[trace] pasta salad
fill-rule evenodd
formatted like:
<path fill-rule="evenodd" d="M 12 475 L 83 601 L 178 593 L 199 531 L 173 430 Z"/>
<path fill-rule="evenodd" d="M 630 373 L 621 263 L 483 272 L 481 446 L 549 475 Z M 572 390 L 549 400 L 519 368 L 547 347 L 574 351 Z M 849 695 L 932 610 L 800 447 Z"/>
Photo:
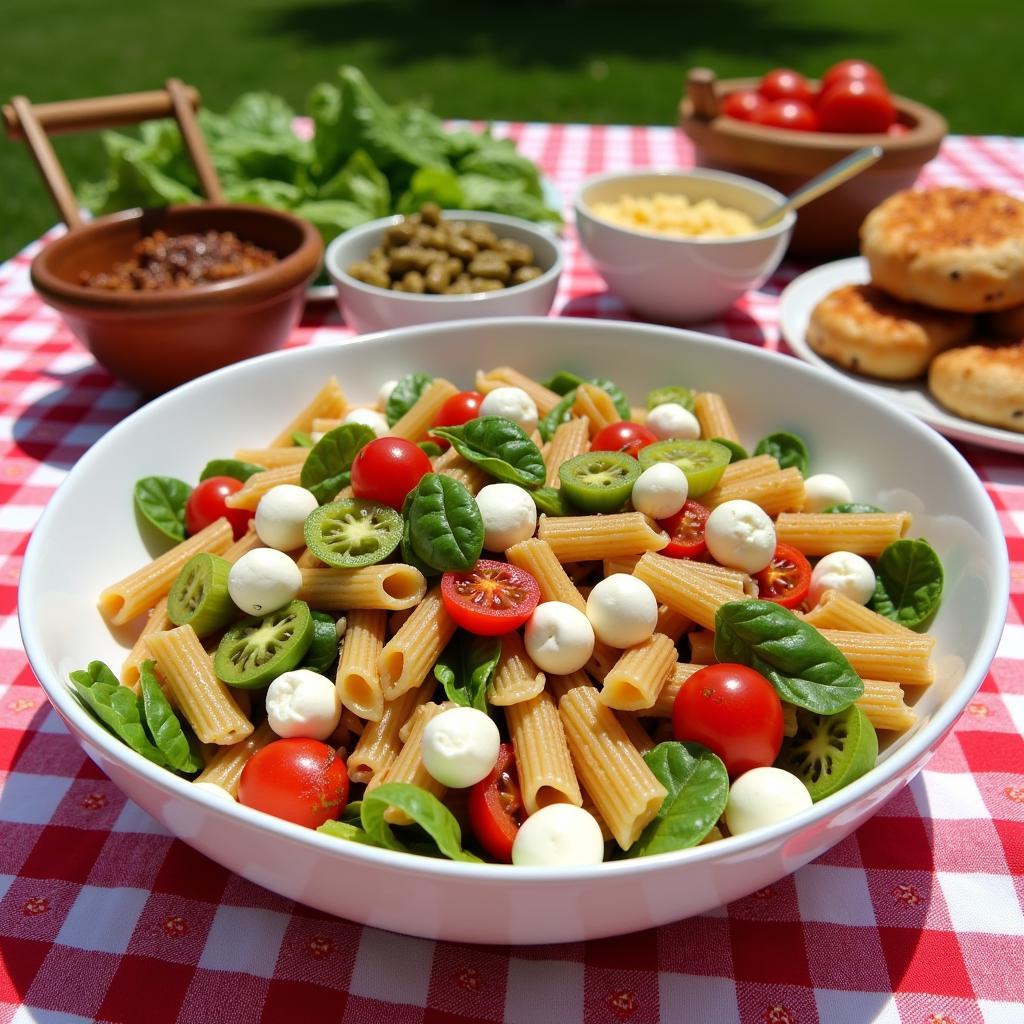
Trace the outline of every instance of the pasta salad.
<path fill-rule="evenodd" d="M 375 407 L 352 407 L 333 377 L 266 447 L 241 449 L 207 463 L 196 487 L 170 477 L 148 477 L 135 483 L 135 510 L 147 534 L 164 538 L 166 552 L 99 594 L 99 611 L 114 627 L 137 623 L 139 635 L 118 673 L 99 661 L 70 675 L 72 691 L 87 710 L 138 754 L 223 798 L 349 841 L 434 857 L 524 865 L 582 865 L 684 849 L 782 821 L 853 782 L 874 766 L 882 737 L 913 726 L 912 696 L 934 680 L 927 626 L 941 601 L 943 566 L 926 540 L 906 538 L 912 515 L 858 503 L 841 476 L 810 472 L 810 456 L 801 437 L 780 431 L 745 450 L 723 395 L 661 386 L 636 408 L 613 382 L 562 371 L 541 384 L 508 366 L 477 374 L 473 391 L 421 372 L 383 385 Z"/>

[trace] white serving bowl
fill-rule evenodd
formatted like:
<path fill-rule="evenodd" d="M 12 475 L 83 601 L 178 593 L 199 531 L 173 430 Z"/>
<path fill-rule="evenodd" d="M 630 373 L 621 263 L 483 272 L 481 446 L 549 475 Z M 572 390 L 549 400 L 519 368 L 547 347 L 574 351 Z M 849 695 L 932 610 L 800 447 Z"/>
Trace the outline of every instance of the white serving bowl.
<path fill-rule="evenodd" d="M 123 791 L 184 841 L 239 874 L 290 898 L 366 924 L 438 939 L 494 943 L 539 943 L 582 940 L 655 926 L 715 907 L 780 879 L 847 836 L 916 774 L 980 685 L 1001 634 L 1008 597 L 1008 558 L 996 514 L 973 470 L 938 433 L 841 378 L 783 357 L 693 333 L 652 326 L 586 320 L 521 318 L 425 326 L 256 358 L 200 378 L 148 404 L 106 434 L 82 458 L 49 503 L 29 544 L 21 573 L 19 616 L 28 657 L 52 704 L 86 751 Z M 372 400 L 381 381 L 420 369 L 469 385 L 477 368 L 508 363 L 539 377 L 560 368 L 613 378 L 638 402 L 651 386 L 679 382 L 724 393 L 747 444 L 776 429 L 796 430 L 809 440 L 814 471 L 836 471 L 848 480 L 857 499 L 914 512 L 913 536 L 927 536 L 942 557 L 946 572 L 945 597 L 934 626 L 938 680 L 920 694 L 917 727 L 884 750 L 878 767 L 837 794 L 774 827 L 675 853 L 568 870 L 463 864 L 375 849 L 330 838 L 203 793 L 132 752 L 93 721 L 67 692 L 66 673 L 99 658 L 118 666 L 133 636 L 111 634 L 95 608 L 98 591 L 148 560 L 132 513 L 131 488 L 137 477 L 156 473 L 194 480 L 208 459 L 270 438 L 333 373 L 354 400 Z"/>
<path fill-rule="evenodd" d="M 472 221 L 490 225 L 499 237 L 529 244 L 534 252 L 535 262 L 544 272 L 532 281 L 503 290 L 465 295 L 414 294 L 383 289 L 355 279 L 346 272 L 354 262 L 366 259 L 373 248 L 380 244 L 385 229 L 404 220 L 401 215 L 382 218 L 346 231 L 330 243 L 325 253 L 325 266 L 336 287 L 337 303 L 349 326 L 359 334 L 401 327 L 445 321 L 508 316 L 543 316 L 551 310 L 563 266 L 562 245 L 549 229 L 519 218 L 477 211 L 444 211 L 442 219 Z"/>
<path fill-rule="evenodd" d="M 710 320 L 726 310 L 747 292 L 760 286 L 777 268 L 787 248 L 797 216 L 791 212 L 770 228 L 753 234 L 723 239 L 680 238 L 618 226 L 594 214 L 592 204 L 613 202 L 624 196 L 650 196 L 656 193 L 682 195 L 695 202 L 707 199 L 748 214 L 756 220 L 784 200 L 782 193 L 752 179 L 713 170 L 612 172 L 585 179 L 575 199 L 576 225 L 582 246 L 607 284 L 631 309 L 647 320 L 676 324 L 690 324 Z"/>

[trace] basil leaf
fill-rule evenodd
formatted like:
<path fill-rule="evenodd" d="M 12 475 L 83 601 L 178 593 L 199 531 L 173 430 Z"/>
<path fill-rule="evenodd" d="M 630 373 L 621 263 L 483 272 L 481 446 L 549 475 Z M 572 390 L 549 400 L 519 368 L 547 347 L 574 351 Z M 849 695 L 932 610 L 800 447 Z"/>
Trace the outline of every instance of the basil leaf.
<path fill-rule="evenodd" d="M 301 486 L 311 491 L 321 505 L 329 503 L 350 481 L 350 471 L 353 460 L 360 450 L 376 437 L 375 431 L 363 424 L 351 423 L 338 426 L 327 432 L 313 447 L 302 466 L 300 478 Z"/>
<path fill-rule="evenodd" d="M 462 849 L 461 829 L 456 819 L 439 799 L 419 787 L 406 783 L 385 783 L 363 795 L 361 812 L 361 823 L 368 838 L 376 845 L 394 850 L 404 851 L 408 849 L 395 835 L 383 816 L 389 806 L 399 808 L 428 834 L 442 855 L 456 861 L 479 862 L 479 858 Z"/>
<path fill-rule="evenodd" d="M 770 455 L 777 459 L 781 469 L 792 467 L 797 468 L 806 477 L 809 466 L 809 458 L 805 442 L 798 436 L 788 432 L 778 432 L 769 435 L 759 441 L 754 451 L 755 455 Z"/>
<path fill-rule="evenodd" d="M 339 653 L 336 621 L 332 616 L 320 611 L 313 611 L 311 615 L 313 620 L 313 639 L 302 663 L 301 667 L 322 674 L 333 664 Z"/>
<path fill-rule="evenodd" d="M 613 382 L 609 380 L 595 377 L 589 379 L 588 383 L 601 388 L 610 396 L 620 416 L 625 420 L 631 420 L 632 411 L 628 399 L 623 391 Z"/>
<path fill-rule="evenodd" d="M 874 505 L 862 503 L 842 503 L 830 506 L 823 510 L 826 513 L 841 514 L 860 514 L 883 513 L 884 510 Z"/>
<path fill-rule="evenodd" d="M 442 685 L 448 698 L 458 704 L 489 713 L 485 695 L 488 686 L 493 678 L 502 650 L 501 637 L 476 636 L 459 629 L 434 666 L 434 676 Z"/>
<path fill-rule="evenodd" d="M 151 743 L 142 724 L 140 709 L 140 700 L 132 690 L 120 685 L 110 669 L 101 662 L 91 662 L 87 669 L 70 672 L 69 677 L 81 702 L 99 722 L 136 752 L 162 767 L 168 767 L 168 762 L 159 749 Z"/>
<path fill-rule="evenodd" d="M 226 476 L 244 482 L 254 474 L 264 471 L 264 467 L 234 459 L 215 459 L 207 463 L 199 477 L 200 481 L 217 476 Z"/>
<path fill-rule="evenodd" d="M 292 437 L 293 445 L 300 447 L 311 448 L 314 446 L 314 442 L 309 434 L 305 432 L 293 432 Z"/>
<path fill-rule="evenodd" d="M 529 488 L 542 485 L 546 478 L 546 467 L 540 450 L 519 425 L 512 420 L 495 416 L 487 416 L 474 419 L 460 426 L 433 428 L 433 434 L 450 442 L 461 456 L 479 466 L 496 479 Z"/>
<path fill-rule="evenodd" d="M 545 442 L 550 441 L 557 427 L 571 418 L 571 411 L 576 401 L 576 388 L 566 394 L 547 415 L 538 421 L 538 431 Z"/>
<path fill-rule="evenodd" d="M 432 441 L 424 441 L 422 442 L 418 442 L 418 446 L 429 458 L 433 458 L 442 454 L 443 450 L 441 446 Z"/>
<path fill-rule="evenodd" d="M 557 372 L 542 384 L 547 389 L 554 392 L 560 396 L 564 396 L 584 382 L 582 378 L 568 371 L 561 370 Z"/>
<path fill-rule="evenodd" d="M 564 496 L 560 489 L 545 486 L 529 491 L 538 510 L 547 515 L 555 517 L 569 516 L 578 514 Z"/>
<path fill-rule="evenodd" d="M 748 454 L 742 446 L 731 440 L 719 437 L 711 439 L 716 443 L 721 445 L 729 450 L 730 454 L 730 464 L 739 461 L 749 458 Z"/>
<path fill-rule="evenodd" d="M 430 566 L 441 571 L 464 571 L 470 569 L 479 558 L 482 551 L 484 532 L 481 514 L 474 498 L 462 484 L 452 478 L 434 473 L 428 473 L 423 476 L 411 495 L 408 511 L 410 544 L 413 552 Z"/>
<path fill-rule="evenodd" d="M 366 833 L 363 829 L 347 821 L 329 820 L 317 828 L 318 832 L 337 838 L 372 846 L 378 846 Z"/>
<path fill-rule="evenodd" d="M 192 490 L 189 485 L 175 478 L 152 476 L 139 479 L 134 486 L 134 503 L 137 514 L 163 537 L 178 543 L 186 538 L 185 520 L 185 507 Z"/>
<path fill-rule="evenodd" d="M 876 564 L 876 589 L 869 605 L 874 611 L 911 629 L 918 628 L 927 622 L 938 608 L 943 591 L 944 577 L 942 564 L 935 550 L 923 539 L 894 541 L 883 551 Z"/>
<path fill-rule="evenodd" d="M 645 762 L 668 792 L 658 814 L 645 828 L 628 853 L 629 857 L 652 855 L 692 847 L 700 843 L 711 830 L 724 812 L 729 792 L 728 774 L 721 759 L 707 748 L 695 743 L 662 742 L 644 755 Z"/>
<path fill-rule="evenodd" d="M 140 664 L 140 683 L 145 725 L 156 746 L 172 769 L 188 774 L 195 774 L 204 767 L 197 750 L 193 750 L 177 716 L 162 690 L 154 673 L 154 662 L 147 660 Z"/>
<path fill-rule="evenodd" d="M 391 393 L 386 404 L 385 413 L 389 426 L 393 426 L 415 403 L 423 392 L 435 380 L 432 376 L 421 373 L 412 373 L 401 379 Z"/>
<path fill-rule="evenodd" d="M 731 601 L 721 606 L 716 614 L 715 655 L 720 662 L 739 662 L 759 672 L 771 682 L 781 699 L 820 714 L 833 714 L 845 709 L 863 693 L 863 683 L 842 653 L 815 629 L 788 610 L 773 602 L 757 600 Z"/>
<path fill-rule="evenodd" d="M 666 386 L 649 391 L 646 400 L 646 406 L 649 411 L 659 405 L 669 403 L 679 404 L 689 411 L 693 413 L 695 400 L 695 392 L 691 389 L 679 386 Z"/>

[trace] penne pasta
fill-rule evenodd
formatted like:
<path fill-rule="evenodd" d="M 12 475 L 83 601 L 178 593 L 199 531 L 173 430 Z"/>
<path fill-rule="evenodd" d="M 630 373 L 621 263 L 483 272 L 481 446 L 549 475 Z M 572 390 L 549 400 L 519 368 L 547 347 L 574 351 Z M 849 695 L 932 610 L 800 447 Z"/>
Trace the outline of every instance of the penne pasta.
<path fill-rule="evenodd" d="M 837 551 L 848 551 L 865 556 L 878 557 L 888 545 L 905 536 L 912 520 L 911 513 L 810 513 L 790 512 L 779 515 L 776 525 L 778 542 L 790 544 L 808 556 L 821 556 Z"/>
<path fill-rule="evenodd" d="M 660 550 L 669 542 L 668 536 L 649 519 L 638 512 L 595 516 L 541 517 L 537 536 L 548 543 L 559 562 L 580 562 Z"/>
<path fill-rule="evenodd" d="M 542 539 L 530 538 L 511 547 L 504 553 L 509 563 L 530 573 L 537 581 L 540 589 L 542 601 L 559 601 L 571 605 L 585 614 L 586 602 L 570 578 L 549 544 Z"/>
<path fill-rule="evenodd" d="M 250 523 L 250 527 L 242 537 L 230 545 L 220 556 L 232 564 L 245 554 L 252 550 L 263 546 L 262 542 L 256 533 L 254 528 Z"/>
<path fill-rule="evenodd" d="M 603 683 L 608 673 L 620 658 L 622 651 L 601 641 L 597 640 L 590 658 L 585 666 L 586 673 L 594 680 Z"/>
<path fill-rule="evenodd" d="M 278 738 L 271 728 L 268 721 L 264 720 L 249 736 L 239 742 L 226 746 L 213 747 L 213 754 L 203 770 L 193 781 L 210 783 L 220 786 L 233 796 L 237 796 L 239 782 L 244 766 L 253 755 Z"/>
<path fill-rule="evenodd" d="M 143 628 L 122 666 L 120 680 L 122 684 L 138 692 L 140 684 L 140 665 L 151 657 L 146 641 L 151 634 L 171 630 L 174 626 L 167 614 L 167 598 L 165 595 L 150 612 Z"/>
<path fill-rule="evenodd" d="M 575 688 L 580 687 L 595 689 L 594 684 L 584 671 L 579 670 L 567 675 L 548 675 L 546 681 L 547 689 L 557 704 L 565 694 Z"/>
<path fill-rule="evenodd" d="M 486 394 L 500 387 L 511 386 L 518 387 L 525 391 L 533 400 L 541 417 L 545 416 L 552 411 L 561 399 L 561 396 L 542 385 L 533 379 L 510 367 L 497 367 L 486 373 L 478 371 L 476 375 L 476 389 L 482 393 Z"/>
<path fill-rule="evenodd" d="M 805 504 L 805 490 L 803 477 L 795 467 L 790 467 L 774 473 L 755 476 L 722 486 L 721 484 L 701 497 L 701 503 L 712 509 L 727 501 L 741 499 L 750 501 L 758 505 L 769 515 L 774 517 L 786 512 L 796 512 Z"/>
<path fill-rule="evenodd" d="M 482 487 L 491 482 L 491 477 L 482 469 L 460 455 L 453 446 L 434 459 L 432 464 L 434 472 L 447 476 L 461 483 L 471 494 L 476 495 Z"/>
<path fill-rule="evenodd" d="M 274 438 L 268 447 L 288 447 L 294 444 L 293 437 L 294 433 L 307 433 L 311 431 L 314 419 L 321 417 L 342 418 L 347 410 L 347 402 L 336 378 L 331 376 L 306 407 Z"/>
<path fill-rule="evenodd" d="M 613 423 L 620 422 L 622 418 L 619 414 L 611 397 L 603 388 L 587 383 L 578 385 L 576 399 L 572 409 L 573 415 L 587 420 L 591 439 L 595 437 L 601 430 Z"/>
<path fill-rule="evenodd" d="M 378 664 L 385 637 L 388 611 L 381 609 L 354 609 L 349 611 L 336 674 L 336 686 L 342 705 L 361 718 L 375 722 L 381 720 L 384 704 L 383 693 Z"/>
<path fill-rule="evenodd" d="M 709 392 L 701 392 L 694 397 L 694 412 L 700 424 L 702 439 L 724 438 L 738 444 L 741 440 L 724 399 L 720 394 Z"/>
<path fill-rule="evenodd" d="M 658 612 L 658 618 L 656 626 L 656 632 L 666 635 L 675 643 L 694 625 L 690 620 L 666 605 L 660 604 Z"/>
<path fill-rule="evenodd" d="M 560 483 L 559 468 L 563 463 L 589 450 L 590 422 L 588 416 L 584 415 L 559 425 L 555 430 L 551 440 L 544 451 L 544 458 L 547 469 L 546 486 L 558 488 Z"/>
<path fill-rule="evenodd" d="M 255 474 L 246 480 L 241 489 L 228 496 L 225 500 L 226 507 L 255 511 L 263 495 L 276 486 L 287 484 L 299 486 L 301 478 L 302 464 L 287 464 Z"/>
<path fill-rule="evenodd" d="M 425 440 L 431 427 L 435 425 L 442 405 L 459 390 L 450 382 L 442 378 L 435 378 L 432 383 L 425 388 L 415 402 L 399 420 L 392 426 L 389 435 L 415 442 Z"/>
<path fill-rule="evenodd" d="M 582 798 L 559 713 L 554 701 L 548 693 L 542 692 L 528 700 L 506 707 L 506 720 L 515 752 L 516 766 L 524 805 L 529 815 L 553 803 L 568 803 L 581 806 Z"/>
<path fill-rule="evenodd" d="M 655 743 L 638 718 L 636 714 L 628 711 L 616 711 L 615 716 L 630 741 L 642 756 L 654 749 Z"/>
<path fill-rule="evenodd" d="M 382 776 L 375 776 L 366 787 L 368 793 L 379 785 L 387 783 L 404 783 L 414 785 L 441 799 L 447 791 L 447 787 L 437 781 L 427 772 L 422 760 L 422 735 L 430 720 L 455 705 L 449 701 L 443 704 L 426 703 L 416 707 L 410 718 L 403 726 L 403 746 Z M 410 825 L 412 821 L 405 812 L 396 807 L 389 807 L 384 813 L 384 821 L 394 825 Z"/>
<path fill-rule="evenodd" d="M 658 601 L 696 623 L 709 629 L 714 629 L 716 612 L 721 605 L 739 599 L 735 588 L 729 584 L 710 578 L 704 573 L 694 568 L 695 563 L 686 560 L 669 558 L 648 552 L 640 559 L 634 571 L 635 576 L 648 584 Z"/>
<path fill-rule="evenodd" d="M 501 654 L 491 684 L 487 687 L 486 700 L 491 705 L 508 707 L 534 698 L 544 690 L 545 674 L 539 670 L 526 653 L 519 633 L 514 631 L 501 636 Z"/>
<path fill-rule="evenodd" d="M 428 685 L 409 690 L 394 700 L 385 701 L 380 720 L 367 723 L 347 761 L 347 768 L 351 781 L 359 783 L 369 783 L 383 775 L 397 756 L 402 746 L 400 731 L 417 707 L 429 699 L 434 688 Z"/>
<path fill-rule="evenodd" d="M 832 629 L 868 633 L 885 633 L 895 635 L 918 635 L 904 626 L 861 605 L 835 590 L 829 589 L 822 594 L 816 606 L 803 615 L 804 621 L 819 629 Z"/>
<path fill-rule="evenodd" d="M 682 685 L 692 674 L 705 666 L 699 664 L 679 662 L 672 668 L 666 681 L 659 693 L 654 704 L 643 712 L 645 716 L 661 718 L 668 718 L 672 716 L 675 700 Z"/>
<path fill-rule="evenodd" d="M 606 578 L 609 576 L 620 573 L 630 575 L 632 574 L 636 564 L 641 557 L 640 553 L 630 555 L 620 556 L 613 558 L 606 558 L 602 560 L 602 575 Z"/>
<path fill-rule="evenodd" d="M 386 563 L 356 569 L 314 568 L 301 568 L 302 582 L 298 597 L 319 610 L 332 611 L 355 609 L 374 609 L 397 610 L 415 607 L 426 592 L 426 580 L 419 570 L 403 563 Z"/>
<path fill-rule="evenodd" d="M 906 705 L 903 690 L 898 683 L 888 680 L 864 679 L 864 693 L 856 702 L 876 729 L 904 731 L 912 727 L 918 720 L 913 708 Z"/>
<path fill-rule="evenodd" d="M 934 670 L 931 665 L 930 658 L 935 642 L 933 637 L 911 633 L 896 634 L 863 633 L 838 630 L 822 629 L 821 634 L 841 651 L 860 678 L 886 679 L 905 685 L 930 685 L 934 680 Z"/>
<path fill-rule="evenodd" d="M 714 649 L 715 633 L 709 630 L 692 631 L 688 636 L 690 647 L 690 662 L 703 665 L 714 664 L 717 660 Z"/>
<path fill-rule="evenodd" d="M 655 633 L 645 641 L 622 652 L 620 657 L 604 677 L 604 686 L 600 693 L 601 702 L 610 707 L 625 711 L 638 711 L 652 707 L 677 660 L 677 655 L 674 642 L 663 634 Z"/>
<path fill-rule="evenodd" d="M 317 417 L 312 421 L 310 434 L 323 434 L 343 424 L 343 419 L 339 417 Z"/>
<path fill-rule="evenodd" d="M 300 446 L 274 447 L 262 449 L 237 449 L 234 454 L 235 459 L 257 465 L 269 470 L 289 466 L 302 465 L 308 456 L 310 449 Z"/>
<path fill-rule="evenodd" d="M 385 700 L 392 700 L 413 687 L 419 686 L 431 671 L 441 653 L 454 634 L 456 626 L 444 608 L 439 585 L 430 589 L 396 633 L 383 647 L 378 662 L 381 681 Z"/>
<path fill-rule="evenodd" d="M 757 587 L 756 583 L 750 575 L 742 571 L 729 568 L 713 563 L 688 560 L 688 564 L 693 571 L 730 586 L 740 595 L 749 594 L 756 595 Z"/>

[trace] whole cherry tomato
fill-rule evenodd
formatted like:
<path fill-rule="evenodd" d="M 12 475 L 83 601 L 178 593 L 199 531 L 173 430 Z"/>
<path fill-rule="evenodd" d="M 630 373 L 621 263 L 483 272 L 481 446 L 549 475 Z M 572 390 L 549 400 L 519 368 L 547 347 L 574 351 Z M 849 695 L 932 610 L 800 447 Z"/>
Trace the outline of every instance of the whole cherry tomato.
<path fill-rule="evenodd" d="M 801 131 L 816 131 L 819 127 L 818 117 L 808 102 L 794 99 L 772 100 L 756 117 L 756 123 L 766 126 Z"/>
<path fill-rule="evenodd" d="M 865 61 L 857 59 L 848 59 L 839 62 L 830 67 L 821 78 L 819 92 L 822 93 L 837 82 L 845 80 L 872 80 L 884 86 L 885 81 L 882 75 L 875 66 Z"/>
<path fill-rule="evenodd" d="M 479 416 L 479 409 L 484 396 L 476 391 L 471 390 L 456 393 L 447 399 L 441 407 L 434 424 L 436 426 L 454 426 L 461 425 Z"/>
<path fill-rule="evenodd" d="M 415 443 L 396 437 L 382 437 L 369 442 L 358 453 L 353 461 L 351 469 L 351 484 L 354 497 L 382 503 L 400 511 L 406 496 L 432 468 L 429 458 Z"/>
<path fill-rule="evenodd" d="M 820 95 L 817 104 L 818 123 L 821 131 L 844 133 L 885 133 L 895 120 L 896 112 L 890 94 L 883 84 L 869 79 L 842 79 L 832 85 Z"/>
<path fill-rule="evenodd" d="M 619 451 L 636 458 L 641 449 L 656 442 L 658 438 L 654 433 L 641 424 L 630 421 L 619 421 L 603 427 L 594 438 L 591 444 L 591 451 Z"/>
<path fill-rule="evenodd" d="M 208 526 L 219 518 L 225 517 L 231 525 L 235 540 L 240 539 L 245 533 L 254 515 L 252 510 L 230 508 L 225 503 L 227 498 L 242 488 L 242 482 L 234 478 L 225 476 L 214 476 L 202 481 L 192 491 L 187 501 L 185 511 L 185 524 L 187 533 L 191 536 Z"/>
<path fill-rule="evenodd" d="M 781 100 L 792 99 L 810 103 L 813 98 L 813 91 L 805 77 L 794 70 L 783 68 L 778 68 L 769 72 L 762 77 L 758 87 L 760 95 L 769 100 Z"/>
<path fill-rule="evenodd" d="M 768 100 L 758 92 L 751 90 L 739 90 L 728 95 L 722 103 L 722 113 L 739 120 L 750 121 L 755 120 L 757 115 L 767 106 Z"/>

